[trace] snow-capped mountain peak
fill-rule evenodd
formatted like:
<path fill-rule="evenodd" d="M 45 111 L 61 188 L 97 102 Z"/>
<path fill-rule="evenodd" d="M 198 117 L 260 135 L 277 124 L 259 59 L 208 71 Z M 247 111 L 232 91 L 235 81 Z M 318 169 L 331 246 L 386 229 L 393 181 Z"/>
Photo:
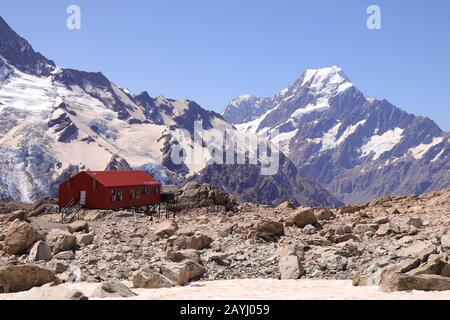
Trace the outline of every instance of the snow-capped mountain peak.
<path fill-rule="evenodd" d="M 300 79 L 299 83 L 301 88 L 308 87 L 311 91 L 319 93 L 331 93 L 335 92 L 337 93 L 342 92 L 354 85 L 351 82 L 343 72 L 342 68 L 335 66 L 331 67 L 316 69 L 308 69 L 303 75 Z M 299 88 L 294 85 L 297 89 Z"/>
<path fill-rule="evenodd" d="M 316 179 L 342 201 L 365 201 L 377 196 L 383 196 L 395 194 L 419 193 L 450 186 L 450 143 L 448 139 L 449 134 L 444 132 L 431 120 L 409 114 L 394 106 L 387 101 L 368 98 L 352 84 L 341 68 L 335 66 L 326 68 L 306 70 L 295 83 L 270 98 L 235 99 L 223 112 L 224 118 L 231 122 L 241 131 L 261 133 L 268 132 L 274 133 L 279 132 L 277 138 L 283 152 L 311 178 Z"/>

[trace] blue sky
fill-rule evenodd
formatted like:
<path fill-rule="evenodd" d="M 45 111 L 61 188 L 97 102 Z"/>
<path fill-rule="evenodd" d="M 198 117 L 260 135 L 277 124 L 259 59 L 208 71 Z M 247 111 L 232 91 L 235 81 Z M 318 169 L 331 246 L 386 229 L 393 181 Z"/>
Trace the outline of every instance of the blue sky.
<path fill-rule="evenodd" d="M 219 111 L 235 96 L 248 93 L 260 96 L 270 96 L 292 83 L 307 69 L 335 65 L 342 67 L 351 80 L 367 95 L 386 99 L 410 112 L 432 118 L 445 130 L 450 130 L 450 0 L 385 1 L 345 0 L 341 1 L 257 0 L 130 0 L 126 1 L 86 0 L 2 0 L 0 15 L 21 35 L 31 42 L 34 48 L 61 66 L 90 71 L 101 71 L 112 80 L 136 93 L 146 89 L 152 96 L 163 95 L 168 97 L 193 99 L 207 108 Z M 66 29 L 66 8 L 71 4 L 80 5 L 82 12 L 82 30 L 75 31 Z M 382 15 L 382 30 L 367 30 L 367 7 L 372 4 L 380 5 Z"/>

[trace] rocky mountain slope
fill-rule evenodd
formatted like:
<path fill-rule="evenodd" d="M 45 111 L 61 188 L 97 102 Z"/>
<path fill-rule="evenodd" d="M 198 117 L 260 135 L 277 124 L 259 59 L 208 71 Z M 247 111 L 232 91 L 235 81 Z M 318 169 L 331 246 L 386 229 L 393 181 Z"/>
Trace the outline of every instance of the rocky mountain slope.
<path fill-rule="evenodd" d="M 164 182 L 179 182 L 205 168 L 211 156 L 206 139 L 215 133 L 236 130 L 217 113 L 205 110 L 195 102 L 187 100 L 175 100 L 163 97 L 152 98 L 146 91 L 136 95 L 110 81 L 103 74 L 58 68 L 53 61 L 46 59 L 42 54 L 35 52 L 29 43 L 18 35 L 0 17 L 0 199 L 30 202 L 45 196 L 56 196 L 58 183 L 79 170 L 99 170 L 121 168 L 137 168 L 145 170 Z M 301 190 L 284 190 L 278 199 L 271 197 L 276 202 L 292 199 L 297 202 L 320 203 L 324 205 L 333 205 L 339 202 L 325 190 L 312 182 L 308 182 L 308 189 L 312 186 L 317 193 L 302 194 Z M 186 161 L 181 164 L 174 164 L 171 155 L 179 147 L 188 150 L 196 148 L 203 153 L 200 163 Z M 198 141 L 193 138 L 194 124 L 200 120 L 205 140 Z"/>
<path fill-rule="evenodd" d="M 338 209 L 316 208 L 298 208 L 285 204 L 275 209 L 250 203 L 236 204 L 228 211 L 217 203 L 203 208 L 185 206 L 174 218 L 168 219 L 127 212 L 85 211 L 82 215 L 83 219 L 68 225 L 55 224 L 59 217 L 54 204 L 42 201 L 33 205 L 8 204 L 1 207 L 0 222 L 0 292 L 19 292 L 50 282 L 63 283 L 83 282 L 104 283 L 115 288 L 118 281 L 127 281 L 135 288 L 157 288 L 183 286 L 197 280 L 258 279 L 331 279 L 352 280 L 355 286 L 380 285 L 384 291 L 419 290 L 450 290 L 450 222 L 448 214 L 450 207 L 450 189 L 419 196 L 389 197 L 358 206 L 346 206 Z M 182 200 L 199 192 L 188 187 L 183 193 Z M 27 276 L 33 271 L 33 277 Z"/>
<path fill-rule="evenodd" d="M 259 98 L 247 95 L 236 98 L 227 106 L 223 113 L 224 118 L 235 125 L 239 130 L 247 132 L 271 132 L 275 129 L 279 130 L 278 140 L 282 146 L 282 150 L 307 176 L 314 179 L 344 202 L 363 202 L 377 197 L 389 195 L 418 194 L 450 186 L 450 134 L 440 129 L 432 120 L 406 113 L 385 100 L 378 100 L 366 97 L 337 66 L 315 70 L 308 70 L 292 85 L 270 98 Z"/>

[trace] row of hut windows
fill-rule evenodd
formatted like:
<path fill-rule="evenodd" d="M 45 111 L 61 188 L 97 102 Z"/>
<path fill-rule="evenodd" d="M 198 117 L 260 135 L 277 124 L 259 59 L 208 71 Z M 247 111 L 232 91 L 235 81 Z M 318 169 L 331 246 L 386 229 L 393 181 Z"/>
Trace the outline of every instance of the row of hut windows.
<path fill-rule="evenodd" d="M 158 187 L 151 187 L 148 186 L 144 187 L 139 187 L 131 189 L 130 198 L 130 200 L 134 200 L 139 199 L 144 195 L 148 195 L 158 193 Z M 112 201 L 115 202 L 122 201 L 123 199 L 123 189 L 113 189 L 112 192 Z"/>

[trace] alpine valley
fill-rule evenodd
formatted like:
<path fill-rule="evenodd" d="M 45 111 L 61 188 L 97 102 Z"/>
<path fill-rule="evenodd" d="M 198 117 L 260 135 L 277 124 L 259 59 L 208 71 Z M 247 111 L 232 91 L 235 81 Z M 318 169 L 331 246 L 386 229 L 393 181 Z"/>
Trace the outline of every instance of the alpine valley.
<path fill-rule="evenodd" d="M 336 207 L 345 202 L 360 202 L 387 195 L 418 194 L 450 186 L 450 135 L 439 128 L 432 120 L 408 114 L 386 101 L 368 98 L 355 87 L 338 67 L 306 71 L 296 83 L 271 98 L 238 97 L 228 105 L 222 115 L 206 110 L 193 101 L 150 96 L 146 91 L 135 95 L 106 78 L 103 74 L 60 68 L 52 61 L 34 51 L 29 43 L 14 32 L 0 16 L 0 200 L 32 202 L 46 196 L 55 197 L 59 183 L 75 172 L 82 170 L 103 170 L 140 169 L 145 170 L 164 182 L 180 184 L 191 179 L 216 185 L 235 195 L 238 201 L 252 201 L 276 206 L 284 201 L 292 201 L 295 205 Z M 268 177 L 259 175 L 258 165 L 206 165 L 209 155 L 205 142 L 198 146 L 207 154 L 204 165 L 174 165 L 170 156 L 174 147 L 181 143 L 183 148 L 192 148 L 195 143 L 193 133 L 195 121 L 201 121 L 206 135 L 229 129 L 238 135 L 240 131 L 261 133 L 278 129 L 280 133 L 276 138 L 281 144 L 280 170 L 276 175 Z"/>

